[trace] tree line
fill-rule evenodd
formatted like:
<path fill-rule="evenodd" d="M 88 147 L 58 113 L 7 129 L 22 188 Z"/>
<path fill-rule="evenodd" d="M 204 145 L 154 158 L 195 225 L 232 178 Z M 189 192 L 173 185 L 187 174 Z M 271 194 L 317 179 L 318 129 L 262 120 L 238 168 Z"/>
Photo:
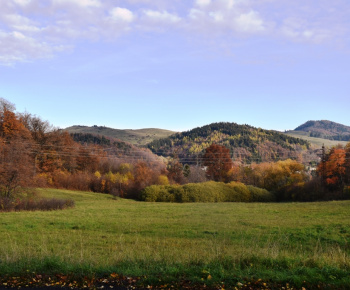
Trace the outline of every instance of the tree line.
<path fill-rule="evenodd" d="M 324 154 L 322 160 L 313 176 L 297 158 L 268 162 L 245 164 L 232 158 L 232 149 L 221 144 L 207 144 L 202 155 L 195 160 L 183 158 L 175 153 L 167 158 L 157 156 L 148 149 L 139 147 L 110 138 L 85 134 L 71 135 L 54 127 L 31 113 L 16 113 L 14 104 L 4 99 L 0 99 L 0 198 L 14 198 L 26 187 L 51 187 L 107 193 L 126 198 L 140 198 L 144 189 L 152 185 L 182 185 L 190 183 L 202 183 L 210 180 L 227 183 L 238 182 L 267 190 L 275 195 L 277 200 L 311 200 L 339 198 L 346 198 L 350 183 L 350 144 L 344 148 L 339 146 Z M 216 138 L 221 138 L 219 133 Z"/>

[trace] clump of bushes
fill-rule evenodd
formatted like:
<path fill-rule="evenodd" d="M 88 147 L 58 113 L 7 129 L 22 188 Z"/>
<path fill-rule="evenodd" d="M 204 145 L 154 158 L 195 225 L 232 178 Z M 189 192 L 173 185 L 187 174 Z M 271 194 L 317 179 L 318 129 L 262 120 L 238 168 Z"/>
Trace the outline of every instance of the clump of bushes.
<path fill-rule="evenodd" d="M 331 189 L 323 185 L 321 179 L 318 177 L 316 177 L 311 180 L 307 182 L 303 182 L 282 188 L 275 192 L 277 202 L 278 201 L 286 201 L 309 202 L 318 201 L 341 200 L 345 200 L 350 199 L 350 187 L 346 186 L 344 188 L 340 187 L 339 188 Z"/>
<path fill-rule="evenodd" d="M 4 198 L 0 198 L 0 211 L 34 211 L 38 210 L 42 211 L 61 210 L 68 208 L 76 206 L 74 200 L 68 199 L 54 199 L 56 198 L 48 199 L 40 199 L 36 200 L 26 199 L 18 199 Z"/>
<path fill-rule="evenodd" d="M 68 199 L 61 199 L 53 198 L 49 199 L 38 196 L 37 192 L 33 189 L 18 188 L 17 190 L 10 195 L 8 193 L 7 195 L 0 191 L 0 212 L 19 211 L 34 211 L 38 210 L 43 211 L 60 210 L 76 206 L 74 200 Z"/>
<path fill-rule="evenodd" d="M 192 183 L 180 186 L 181 185 L 153 185 L 146 188 L 142 191 L 141 200 L 149 202 L 177 202 L 181 203 L 186 202 L 271 202 L 276 200 L 273 194 L 266 190 L 252 186 L 247 186 L 238 182 L 232 182 L 227 184 L 220 182 L 209 181 L 204 183 Z"/>
<path fill-rule="evenodd" d="M 346 199 L 350 199 L 350 186 L 346 186 L 344 189 L 344 194 Z"/>

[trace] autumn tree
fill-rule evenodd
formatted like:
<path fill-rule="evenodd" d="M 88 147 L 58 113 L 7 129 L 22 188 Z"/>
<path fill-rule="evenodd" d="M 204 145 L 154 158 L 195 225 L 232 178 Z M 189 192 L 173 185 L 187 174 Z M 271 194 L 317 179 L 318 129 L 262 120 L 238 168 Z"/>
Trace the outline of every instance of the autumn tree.
<path fill-rule="evenodd" d="M 191 168 L 190 165 L 186 164 L 185 164 L 183 168 L 183 176 L 186 178 L 188 178 L 191 172 Z"/>
<path fill-rule="evenodd" d="M 129 191 L 127 195 L 127 197 L 132 198 L 138 198 L 140 193 L 142 189 L 153 184 L 156 184 L 158 177 L 160 174 L 156 172 L 146 163 L 142 161 L 141 161 L 137 163 L 136 163 L 133 168 L 133 181 L 130 185 Z"/>
<path fill-rule="evenodd" d="M 232 160 L 230 156 L 230 150 L 224 146 L 215 144 L 213 144 L 206 149 L 203 158 L 203 165 L 206 166 L 206 173 L 208 178 L 217 181 L 224 182 L 228 181 L 228 174 L 233 166 Z"/>
<path fill-rule="evenodd" d="M 295 160 L 288 159 L 275 162 L 266 162 L 252 165 L 250 175 L 250 180 L 251 184 L 271 191 L 277 192 L 291 186 L 302 183 L 306 182 L 308 179 L 305 169 L 304 165 Z"/>
<path fill-rule="evenodd" d="M 167 173 L 168 178 L 176 183 L 181 184 L 184 182 L 183 165 L 177 160 L 179 159 L 173 159 L 168 162 L 167 167 L 168 175 Z"/>
<path fill-rule="evenodd" d="M 98 159 L 95 153 L 88 147 L 85 148 L 81 146 L 80 147 L 77 153 L 76 161 L 78 170 L 83 171 L 93 172 L 97 170 L 98 160 Z"/>
<path fill-rule="evenodd" d="M 19 119 L 14 111 L 15 110 L 15 106 L 7 100 L 0 98 L 0 137 L 2 137 L 8 140 L 14 138 L 18 137 L 26 139 L 28 139 L 29 135 L 28 131 L 26 129 Z"/>
<path fill-rule="evenodd" d="M 1 142 L 0 147 L 1 160 L 0 161 L 0 195 L 9 198 L 13 198 L 18 192 L 21 187 L 25 187 L 31 184 L 32 179 L 34 174 L 33 165 L 33 161 L 27 151 L 26 145 L 18 140 L 11 140 L 10 143 L 5 143 Z"/>
<path fill-rule="evenodd" d="M 105 176 L 110 183 L 113 183 L 110 187 L 110 193 L 116 196 L 117 195 L 123 198 L 126 190 L 126 188 L 129 184 L 129 183 L 133 181 L 134 177 L 132 174 L 132 168 L 131 164 L 125 163 L 121 163 L 123 164 L 120 164 L 118 172 L 114 173 L 110 172 L 108 172 Z"/>
<path fill-rule="evenodd" d="M 0 99 L 0 178 L 0 194 L 7 198 L 12 198 L 17 192 L 20 187 L 27 186 L 30 182 L 34 173 L 33 168 L 33 162 L 31 154 L 32 144 L 28 130 L 22 124 L 14 111 L 15 109 L 14 105 L 4 99 Z"/>
<path fill-rule="evenodd" d="M 70 135 L 66 132 L 53 127 L 48 121 L 45 121 L 38 117 L 29 113 L 23 113 L 18 115 L 21 122 L 30 133 L 34 145 L 32 149 L 33 156 L 34 154 L 37 173 L 52 173 L 55 171 L 67 171 L 70 173 L 75 173 L 79 166 L 83 164 L 83 166 L 92 161 L 85 161 L 86 157 L 90 160 L 90 156 L 86 156 L 84 149 L 79 152 L 81 145 L 75 142 Z M 82 155 L 84 160 L 79 160 L 80 164 L 78 165 L 77 158 Z"/>
<path fill-rule="evenodd" d="M 347 146 L 345 150 L 342 146 L 336 146 L 338 147 L 333 147 L 325 157 L 325 158 L 319 165 L 317 171 L 318 175 L 322 177 L 327 188 L 332 189 L 330 190 L 342 189 L 348 179 L 349 166 L 349 162 L 346 157 L 349 155 L 349 146 Z"/>
<path fill-rule="evenodd" d="M 271 187 L 272 189 L 275 185 L 278 189 L 282 188 L 297 184 L 302 183 L 308 180 L 308 177 L 305 170 L 305 166 L 301 163 L 295 160 L 288 159 L 286 160 L 279 161 L 275 163 L 277 168 L 277 172 L 280 173 L 279 175 L 272 171 L 268 177 L 270 180 Z"/>
<path fill-rule="evenodd" d="M 21 123 L 26 127 L 31 134 L 33 141 L 37 144 L 42 148 L 44 147 L 42 146 L 47 145 L 47 144 L 50 139 L 50 132 L 54 131 L 54 130 L 53 126 L 48 123 L 50 122 L 44 121 L 39 117 L 36 116 L 29 113 L 23 113 L 19 115 Z"/>
<path fill-rule="evenodd" d="M 350 184 L 350 141 L 345 147 L 345 175 L 344 180 L 345 184 L 349 186 Z"/>
<path fill-rule="evenodd" d="M 233 165 L 231 169 L 230 169 L 228 173 L 228 177 L 229 181 L 236 181 L 241 182 L 243 181 L 242 174 L 242 170 L 241 166 L 237 163 L 233 163 Z"/>

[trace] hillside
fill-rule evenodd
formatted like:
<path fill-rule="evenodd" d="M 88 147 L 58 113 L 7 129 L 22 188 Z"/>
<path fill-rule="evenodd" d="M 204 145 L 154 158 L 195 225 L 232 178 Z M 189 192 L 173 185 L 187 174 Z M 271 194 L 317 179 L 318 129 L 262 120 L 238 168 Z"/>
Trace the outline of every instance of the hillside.
<path fill-rule="evenodd" d="M 153 141 L 158 139 L 165 138 L 175 133 L 175 132 L 168 130 L 159 129 L 153 128 L 133 130 L 129 129 L 121 130 L 123 129 L 115 129 L 107 127 L 101 126 L 93 126 L 91 127 L 87 126 L 83 126 L 75 125 L 77 126 L 72 126 L 65 129 L 64 130 L 70 133 L 78 133 L 98 135 L 115 138 L 135 145 L 145 145 Z"/>
<path fill-rule="evenodd" d="M 350 127 L 341 124 L 326 120 L 319 121 L 309 121 L 297 127 L 294 131 L 299 132 L 306 132 L 308 137 L 321 138 L 330 140 L 341 141 L 350 141 Z"/>
<path fill-rule="evenodd" d="M 300 131 L 286 131 L 285 134 L 292 137 L 303 139 L 309 142 L 316 148 L 320 148 L 324 145 L 326 148 L 330 148 L 340 144 L 344 146 L 349 142 L 345 141 L 341 141 L 331 140 L 323 138 L 310 137 L 308 132 Z"/>
<path fill-rule="evenodd" d="M 111 157 L 116 158 L 121 162 L 122 161 L 128 163 L 134 163 L 135 161 L 142 160 L 146 162 L 156 162 L 160 160 L 159 156 L 156 155 L 146 148 L 141 148 L 132 144 L 120 140 L 115 138 L 102 136 L 100 135 L 95 135 L 87 133 L 72 133 L 70 134 L 74 141 L 79 143 L 83 145 L 97 145 L 103 149 L 107 157 Z"/>
<path fill-rule="evenodd" d="M 206 148 L 214 143 L 226 146 L 230 149 L 233 160 L 246 163 L 252 162 L 273 161 L 290 158 L 298 158 L 300 154 L 310 148 L 310 143 L 304 140 L 288 136 L 279 132 L 257 128 L 247 125 L 239 125 L 235 123 L 215 123 L 205 126 L 196 128 L 186 132 L 178 133 L 163 139 L 153 141 L 146 146 L 158 155 L 166 156 L 177 155 L 183 163 L 197 163 Z"/>

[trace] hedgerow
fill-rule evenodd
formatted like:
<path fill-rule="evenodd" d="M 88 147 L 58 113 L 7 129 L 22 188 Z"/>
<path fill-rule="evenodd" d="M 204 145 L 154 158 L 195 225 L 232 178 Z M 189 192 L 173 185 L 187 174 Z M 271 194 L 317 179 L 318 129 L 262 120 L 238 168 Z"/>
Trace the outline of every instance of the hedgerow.
<path fill-rule="evenodd" d="M 220 182 L 209 181 L 204 183 L 192 183 L 180 186 L 181 185 L 154 185 L 147 187 L 142 191 L 140 199 L 149 202 L 177 202 L 181 203 L 188 202 L 270 202 L 275 201 L 275 196 L 267 190 L 259 188 L 249 185 L 247 186 L 242 183 L 236 182 L 232 182 L 227 184 Z"/>
<path fill-rule="evenodd" d="M 0 198 L 0 212 L 21 211 L 37 211 L 35 210 L 43 211 L 60 210 L 68 208 L 71 208 L 75 206 L 74 200 L 68 199 L 58 199 L 54 198 L 50 199 L 41 199 L 37 200 L 23 199 L 18 199 Z"/>

